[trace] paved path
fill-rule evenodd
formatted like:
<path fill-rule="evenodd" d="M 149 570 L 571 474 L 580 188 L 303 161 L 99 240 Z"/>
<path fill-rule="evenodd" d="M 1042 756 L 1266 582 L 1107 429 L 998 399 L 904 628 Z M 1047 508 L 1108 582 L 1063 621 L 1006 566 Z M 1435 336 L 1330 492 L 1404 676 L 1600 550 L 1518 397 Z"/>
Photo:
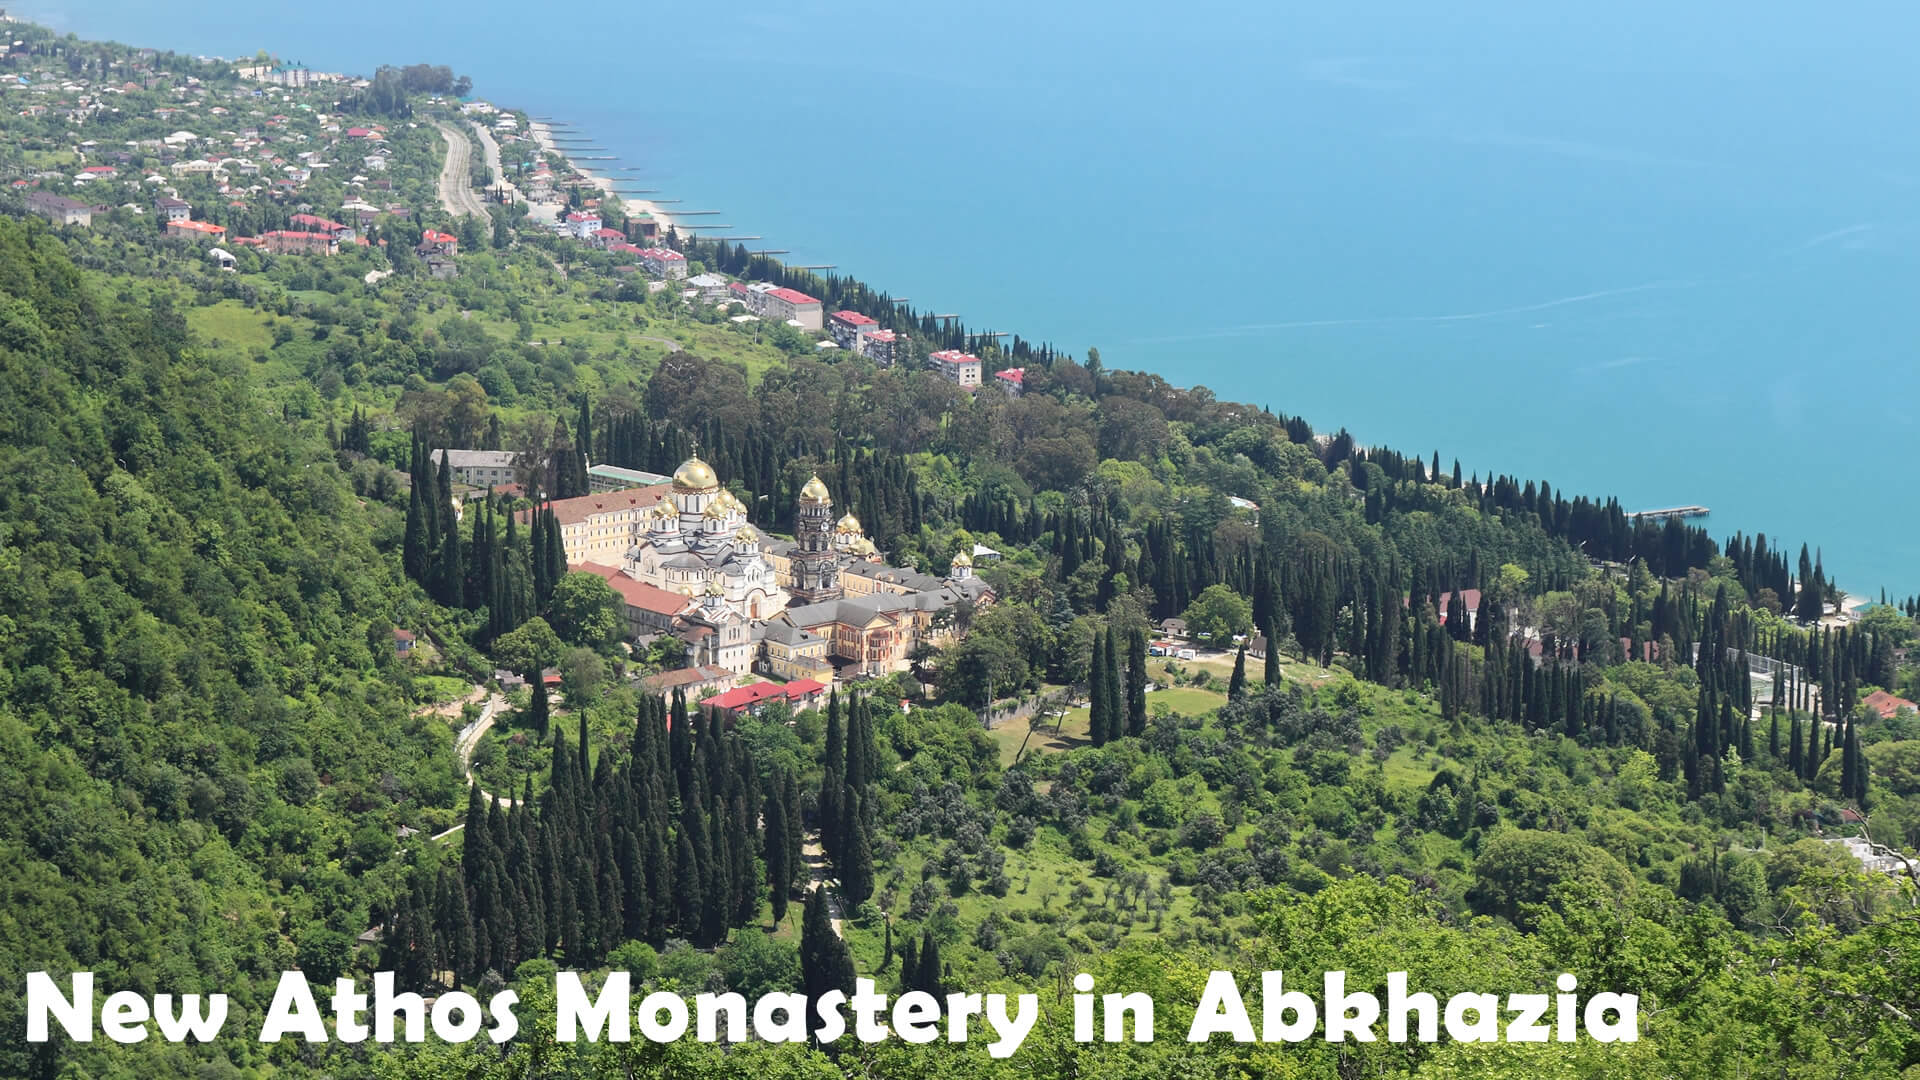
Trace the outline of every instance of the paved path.
<path fill-rule="evenodd" d="M 455 216 L 476 215 L 486 218 L 487 212 L 484 203 L 471 189 L 468 161 L 471 153 L 471 143 L 463 133 L 443 122 L 435 121 L 436 126 L 447 143 L 447 151 L 438 183 L 439 199 L 448 213 Z"/>
<path fill-rule="evenodd" d="M 491 727 L 498 713 L 507 706 L 506 700 L 500 693 L 489 696 L 478 717 L 457 734 L 455 748 L 460 767 L 470 786 L 476 785 L 471 763 L 472 755 L 480 740 Z M 498 796 L 481 788 L 481 795 L 489 801 L 511 808 L 517 805 L 516 800 Z M 461 830 L 465 826 L 463 822 L 432 836 L 432 840 L 439 840 Z M 483 688 L 475 687 L 476 693 L 484 692 Z"/>
<path fill-rule="evenodd" d="M 817 834 L 803 843 L 802 854 L 810 869 L 813 889 L 825 891 L 831 928 L 837 937 L 844 937 L 842 929 L 843 915 L 839 900 L 828 884 L 828 863 Z"/>

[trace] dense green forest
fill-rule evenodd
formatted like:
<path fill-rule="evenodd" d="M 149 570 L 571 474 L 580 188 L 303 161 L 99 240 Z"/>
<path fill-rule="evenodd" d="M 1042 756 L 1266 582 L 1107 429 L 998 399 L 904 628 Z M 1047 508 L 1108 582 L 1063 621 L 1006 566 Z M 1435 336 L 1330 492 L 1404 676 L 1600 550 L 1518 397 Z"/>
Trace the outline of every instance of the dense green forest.
<path fill-rule="evenodd" d="M 964 393 L 910 362 L 968 337 L 856 281 L 788 270 L 743 250 L 674 238 L 696 267 L 789 284 L 878 318 L 911 338 L 897 367 L 819 350 L 790 328 L 731 323 L 506 210 L 455 223 L 432 200 L 440 146 L 425 123 L 393 138 L 392 198 L 414 206 L 368 227 L 376 242 L 327 259 L 240 251 L 232 273 L 124 207 L 65 230 L 23 216 L 18 194 L 0 197 L 0 850 L 10 887 L 0 915 L 0 1022 L 19 1032 L 25 972 L 95 970 L 111 989 L 233 994 L 229 1037 L 214 1045 L 5 1044 L 0 1076 L 208 1076 L 1906 1076 L 1920 1068 L 1913 875 L 1869 870 L 1835 838 L 1868 836 L 1890 854 L 1920 847 L 1920 718 L 1868 707 L 1873 690 L 1914 694 L 1912 604 L 1841 621 L 1816 547 L 1628 519 L 1617 503 L 1316 432 L 1308 422 L 1020 339 L 978 346 L 989 365 L 1024 364 L 1025 394 Z M 778 705 L 731 725 L 635 681 L 679 659 L 625 647 L 615 597 L 597 577 L 567 573 L 551 518 L 506 495 L 461 500 L 426 452 L 450 446 L 516 449 L 557 492 L 579 489 L 585 459 L 667 472 L 697 448 L 768 530 L 788 532 L 798 487 L 816 471 L 894 564 L 938 567 L 980 543 L 1002 554 L 978 569 L 997 594 L 952 645 L 797 715 Z M 1039 992 L 1045 1015 L 1021 1052 L 999 1062 L 977 1046 L 564 1045 L 552 1041 L 552 972 L 626 970 L 649 989 L 811 992 L 871 976 L 885 989 Z M 1349 986 L 1379 989 L 1395 969 L 1428 991 L 1546 992 L 1557 975 L 1642 997 L 1639 1043 L 1187 1045 L 1187 1014 L 1213 968 L 1349 971 Z M 318 982 L 388 969 L 413 991 L 519 989 L 522 1037 L 505 1047 L 260 1044 L 244 1036 L 287 968 Z M 1065 995 L 1076 971 L 1161 1003 L 1152 1045 L 1075 1044 Z M 534 676 L 554 666 L 563 682 L 513 690 L 466 783 L 453 745 L 495 668 Z M 0 165 L 18 176 L 67 151 L 59 127 L 6 116 Z M 398 70 L 365 100 L 314 101 L 344 116 L 440 115 Z M 33 55 L 103 79 L 130 51 L 36 35 Z M 410 251 L 425 226 L 460 231 L 459 277 L 435 279 Z M 1174 616 L 1224 650 L 1190 662 L 1149 655 L 1147 642 Z M 236 231 L 275 227 L 291 207 L 265 202 L 229 218 Z M 395 628 L 419 632 L 415 656 L 396 656 Z M 181 66 L 218 91 L 229 73 Z"/>

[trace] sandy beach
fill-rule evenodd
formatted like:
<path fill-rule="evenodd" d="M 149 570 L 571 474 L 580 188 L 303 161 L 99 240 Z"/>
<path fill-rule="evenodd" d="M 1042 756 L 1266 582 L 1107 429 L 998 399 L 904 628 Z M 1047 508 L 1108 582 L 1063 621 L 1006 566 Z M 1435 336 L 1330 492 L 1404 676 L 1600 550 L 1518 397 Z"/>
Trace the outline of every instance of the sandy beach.
<path fill-rule="evenodd" d="M 551 128 L 545 123 L 529 120 L 529 133 L 543 151 L 561 155 L 574 171 L 585 177 L 608 198 L 620 198 L 614 191 L 615 183 L 612 179 L 599 175 L 570 158 L 554 142 Z M 673 225 L 672 218 L 649 200 L 635 198 L 622 199 L 626 213 L 630 216 L 641 214 L 651 215 L 662 234 Z"/>

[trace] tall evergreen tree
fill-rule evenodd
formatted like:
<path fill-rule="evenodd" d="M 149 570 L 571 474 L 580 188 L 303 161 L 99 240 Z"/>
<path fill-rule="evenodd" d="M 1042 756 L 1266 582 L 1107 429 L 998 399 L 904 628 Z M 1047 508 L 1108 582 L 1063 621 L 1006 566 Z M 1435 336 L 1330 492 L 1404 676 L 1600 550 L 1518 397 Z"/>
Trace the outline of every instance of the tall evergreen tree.
<path fill-rule="evenodd" d="M 794 870 L 787 862 L 786 823 L 785 774 L 781 772 L 774 777 L 767 793 L 763 812 L 765 835 L 765 861 L 774 923 L 778 923 L 785 917 Z"/>
<path fill-rule="evenodd" d="M 1108 652 L 1106 645 L 1106 630 L 1094 630 L 1092 637 L 1092 666 L 1087 675 L 1087 736 L 1094 746 L 1105 746 L 1112 736 L 1108 723 L 1108 712 L 1112 707 L 1106 698 L 1108 683 L 1106 679 L 1106 659 Z"/>
<path fill-rule="evenodd" d="M 837 990 L 850 995 L 854 989 L 854 968 L 845 943 L 833 932 L 824 889 L 816 888 L 809 893 L 803 912 L 800 948 L 802 992 L 810 1002 L 816 1002 L 828 992 Z M 809 1007 L 810 1033 L 817 1033 L 819 1029 L 817 1010 Z"/>
<path fill-rule="evenodd" d="M 1137 629 L 1129 636 L 1127 678 L 1127 705 L 1126 734 L 1138 737 L 1145 734 L 1147 723 L 1147 707 L 1146 698 L 1149 675 L 1147 667 L 1148 649 L 1147 635 L 1144 629 Z"/>
<path fill-rule="evenodd" d="M 867 826 L 861 812 L 861 796 L 848 786 L 843 796 L 849 809 L 848 816 L 849 825 L 844 836 L 846 849 L 845 856 L 841 861 L 840 878 L 843 892 L 851 907 L 857 907 L 873 896 L 874 870 Z"/>
<path fill-rule="evenodd" d="M 1246 648 L 1243 642 L 1237 650 L 1229 684 L 1228 695 L 1229 700 L 1236 700 L 1244 696 L 1246 685 Z"/>

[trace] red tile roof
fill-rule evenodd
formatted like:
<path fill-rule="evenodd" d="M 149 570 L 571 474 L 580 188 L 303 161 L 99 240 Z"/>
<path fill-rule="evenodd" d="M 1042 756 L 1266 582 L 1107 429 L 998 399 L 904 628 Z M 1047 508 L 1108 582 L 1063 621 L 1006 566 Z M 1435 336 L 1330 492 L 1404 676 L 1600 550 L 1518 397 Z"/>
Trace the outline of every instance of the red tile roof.
<path fill-rule="evenodd" d="M 689 597 L 639 581 L 612 567 L 597 563 L 588 562 L 569 566 L 570 570 L 595 574 L 605 579 L 629 606 L 657 614 L 671 616 L 687 608 Z"/>
<path fill-rule="evenodd" d="M 651 486 L 588 494 L 572 498 L 552 501 L 546 505 L 551 507 L 560 525 L 578 524 L 593 516 L 631 507 L 642 508 L 650 507 L 659 502 L 671 491 L 670 483 Z M 533 509 L 519 511 L 519 520 L 523 523 L 530 522 Z"/>
<path fill-rule="evenodd" d="M 1911 711 L 1920 710 L 1920 706 L 1909 700 L 1898 697 L 1884 690 L 1877 690 L 1863 698 L 1862 703 L 1884 719 L 1890 718 L 1902 711 Z"/>
<path fill-rule="evenodd" d="M 778 288 L 767 291 L 766 296 L 777 298 L 795 305 L 820 304 L 819 300 L 793 289 L 787 288 Z"/>
<path fill-rule="evenodd" d="M 311 228 L 329 232 L 335 232 L 344 231 L 348 226 L 315 215 L 302 213 L 293 215 L 289 218 L 290 224 L 307 226 Z"/>
<path fill-rule="evenodd" d="M 782 685 L 766 682 L 734 689 L 706 700 L 702 704 L 730 711 L 738 711 L 766 701 L 784 698 L 790 701 L 797 701 L 825 689 L 824 685 L 812 679 L 801 679 Z"/>
<path fill-rule="evenodd" d="M 835 321 L 851 326 L 876 326 L 877 322 L 872 318 L 857 312 L 844 310 L 834 313 L 833 317 Z"/>

